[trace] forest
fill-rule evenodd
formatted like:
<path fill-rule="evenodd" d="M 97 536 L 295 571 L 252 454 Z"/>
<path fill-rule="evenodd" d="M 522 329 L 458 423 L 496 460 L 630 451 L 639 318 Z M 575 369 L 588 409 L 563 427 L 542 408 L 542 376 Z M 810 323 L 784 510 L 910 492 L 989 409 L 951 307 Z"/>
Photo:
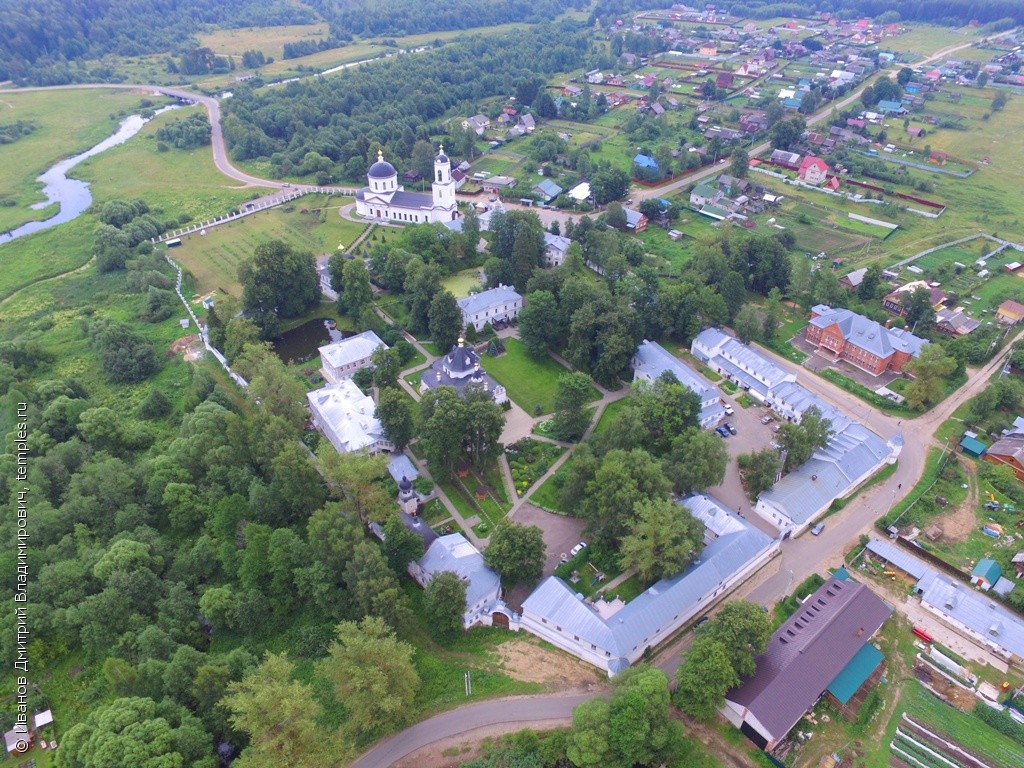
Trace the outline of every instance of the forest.
<path fill-rule="evenodd" d="M 315 20 L 310 11 L 281 0 L 234 0 L 212 3 L 207 0 L 98 0 L 17 0 L 0 4 L 0 79 L 32 84 L 58 84 L 71 82 L 72 72 L 67 62 L 110 54 L 132 56 L 178 50 L 195 43 L 191 35 L 204 28 L 287 25 L 308 23 Z"/>
<path fill-rule="evenodd" d="M 445 131 L 439 119 L 457 111 L 474 114 L 478 100 L 516 92 L 517 84 L 579 67 L 590 46 L 589 35 L 576 24 L 564 22 L 534 27 L 521 33 L 473 37 L 413 56 L 396 57 L 373 67 L 354 68 L 332 77 L 292 83 L 277 89 L 239 88 L 225 106 L 224 133 L 234 160 L 268 159 L 277 170 L 286 165 L 300 174 L 310 152 L 326 158 L 345 178 L 358 179 L 364 175 L 371 142 L 386 146 L 389 160 L 408 157 L 417 138 L 424 139 Z"/>
<path fill-rule="evenodd" d="M 353 34 L 364 37 L 383 35 L 398 36 L 438 31 L 466 29 L 515 22 L 538 23 L 554 19 L 565 11 L 586 9 L 589 5 L 588 0 L 534 0 L 526 4 L 515 0 L 497 0 L 487 3 L 479 3 L 472 0 L 311 0 L 308 4 L 330 23 L 334 36 L 340 39 L 350 39 Z"/>

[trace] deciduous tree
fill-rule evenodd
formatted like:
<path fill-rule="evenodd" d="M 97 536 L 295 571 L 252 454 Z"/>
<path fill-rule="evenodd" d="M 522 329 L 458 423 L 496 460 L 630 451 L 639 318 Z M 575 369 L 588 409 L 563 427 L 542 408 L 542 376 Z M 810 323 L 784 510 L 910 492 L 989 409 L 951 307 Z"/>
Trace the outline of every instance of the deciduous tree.
<path fill-rule="evenodd" d="M 706 432 L 696 428 L 689 428 L 673 439 L 669 457 L 665 464 L 665 472 L 673 484 L 674 492 L 682 494 L 689 492 L 701 492 L 710 487 L 717 485 L 723 481 L 728 463 L 728 452 L 723 441 L 712 432 Z"/>
<path fill-rule="evenodd" d="M 592 420 L 589 405 L 595 393 L 589 377 L 584 373 L 572 372 L 561 375 L 558 381 L 554 404 L 555 414 L 552 422 L 553 434 L 560 439 L 570 441 L 580 440 Z"/>
<path fill-rule="evenodd" d="M 387 387 L 380 390 L 379 399 L 375 412 L 376 416 L 380 421 L 386 436 L 395 446 L 396 450 L 401 451 L 408 444 L 414 433 L 414 425 L 413 408 L 406 394 L 395 387 Z"/>
<path fill-rule="evenodd" d="M 434 574 L 424 593 L 424 610 L 431 633 L 440 640 L 449 640 L 461 634 L 464 628 L 463 616 L 466 610 L 466 583 L 462 581 L 456 573 L 449 571 L 441 571 Z"/>
<path fill-rule="evenodd" d="M 443 352 L 451 349 L 462 335 L 464 327 L 463 316 L 455 298 L 448 290 L 442 290 L 434 296 L 430 304 L 429 313 L 429 330 L 432 339 L 437 348 Z"/>
<path fill-rule="evenodd" d="M 681 572 L 699 556 L 703 543 L 704 525 L 693 517 L 687 508 L 667 499 L 650 499 L 638 502 L 634 508 L 634 516 L 627 524 L 628 534 L 623 538 L 620 550 L 623 568 L 634 568 L 646 584 Z"/>
<path fill-rule="evenodd" d="M 908 404 L 915 409 L 923 409 L 937 402 L 942 398 L 945 388 L 946 378 L 956 369 L 956 361 L 945 352 L 940 344 L 929 344 L 923 348 L 918 356 L 905 365 L 904 369 L 914 375 L 914 380 L 907 386 L 906 395 Z"/>
<path fill-rule="evenodd" d="M 541 529 L 536 526 L 523 526 L 506 522 L 496 528 L 484 553 L 485 563 L 499 574 L 506 585 L 511 586 L 521 583 L 531 585 L 537 582 L 542 574 L 545 560 L 546 548 Z"/>
<path fill-rule="evenodd" d="M 676 705 L 684 712 L 700 720 L 711 720 L 723 704 L 725 693 L 740 683 L 740 677 L 733 668 L 726 649 L 718 642 L 702 635 L 695 639 L 676 673 L 677 687 L 674 698 Z"/>

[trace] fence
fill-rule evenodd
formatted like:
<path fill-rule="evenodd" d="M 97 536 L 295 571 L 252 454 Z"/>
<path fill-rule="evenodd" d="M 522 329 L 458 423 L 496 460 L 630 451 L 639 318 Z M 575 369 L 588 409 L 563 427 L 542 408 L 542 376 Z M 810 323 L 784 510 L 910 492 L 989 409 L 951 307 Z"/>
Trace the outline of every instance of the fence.
<path fill-rule="evenodd" d="M 158 237 L 151 238 L 150 242 L 155 244 L 164 242 L 240 219 L 294 200 L 307 194 L 350 195 L 354 194 L 352 190 L 340 188 L 320 187 L 304 187 L 290 190 L 281 197 L 274 198 L 247 203 L 239 210 L 182 229 L 170 231 Z"/>
<path fill-rule="evenodd" d="M 175 291 L 198 330 L 206 350 L 211 353 L 233 380 L 243 388 L 248 386 L 248 382 L 240 375 L 232 370 L 223 354 L 209 343 L 206 330 L 200 323 L 191 306 L 182 293 L 183 273 L 182 267 L 169 256 L 165 255 L 166 260 L 175 269 L 177 274 Z"/>

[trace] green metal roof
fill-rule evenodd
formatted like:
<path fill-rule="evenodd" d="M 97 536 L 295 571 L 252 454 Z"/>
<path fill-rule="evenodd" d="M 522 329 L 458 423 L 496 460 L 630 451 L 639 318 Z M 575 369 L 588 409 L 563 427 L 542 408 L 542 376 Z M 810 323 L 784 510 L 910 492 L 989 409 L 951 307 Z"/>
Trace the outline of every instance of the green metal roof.
<path fill-rule="evenodd" d="M 964 451 L 975 456 L 979 456 L 986 451 L 988 446 L 978 439 L 969 437 L 964 437 L 959 444 Z"/>
<path fill-rule="evenodd" d="M 850 575 L 848 571 L 844 566 L 840 566 L 832 575 L 833 578 L 844 580 L 850 580 Z"/>
<path fill-rule="evenodd" d="M 972 572 L 972 577 L 983 577 L 990 584 L 995 584 L 1002 574 L 1001 567 L 993 559 L 985 559 L 979 560 Z"/>
<path fill-rule="evenodd" d="M 865 643 L 832 682 L 827 689 L 841 704 L 845 705 L 885 658 L 883 654 L 870 643 Z"/>

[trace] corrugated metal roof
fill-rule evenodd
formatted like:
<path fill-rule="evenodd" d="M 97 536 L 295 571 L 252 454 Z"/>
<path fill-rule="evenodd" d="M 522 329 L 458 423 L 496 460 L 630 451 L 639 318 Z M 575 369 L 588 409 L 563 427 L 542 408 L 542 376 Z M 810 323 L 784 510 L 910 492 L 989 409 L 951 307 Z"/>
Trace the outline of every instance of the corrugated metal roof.
<path fill-rule="evenodd" d="M 878 630 L 893 610 L 863 585 L 855 582 L 831 579 L 806 600 L 798 611 L 774 633 L 764 654 L 758 657 L 756 673 L 726 695 L 727 700 L 745 707 L 767 730 L 772 739 L 781 739 L 814 704 L 822 693 Z"/>
<path fill-rule="evenodd" d="M 885 540 L 872 538 L 866 547 L 868 551 L 916 578 L 920 579 L 930 572 L 928 566 L 899 547 Z"/>
<path fill-rule="evenodd" d="M 636 655 L 655 642 L 655 635 L 680 617 L 694 614 L 703 600 L 733 574 L 775 544 L 771 538 L 713 498 L 705 495 L 693 495 L 679 502 L 706 525 L 706 540 L 713 538 L 705 547 L 697 561 L 678 575 L 658 582 L 607 619 L 603 619 L 576 594 L 569 585 L 554 576 L 547 578 L 523 603 L 523 612 L 546 618 L 548 623 L 579 637 L 581 644 L 593 644 L 617 657 L 627 659 Z"/>
<path fill-rule="evenodd" d="M 459 299 L 457 303 L 462 310 L 464 314 L 471 315 L 494 308 L 503 306 L 522 300 L 522 296 L 515 291 L 511 286 L 500 285 L 494 288 Z"/>
<path fill-rule="evenodd" d="M 656 342 L 645 340 L 638 346 L 633 359 L 634 377 L 653 381 L 666 371 L 671 372 L 681 384 L 697 395 L 703 406 L 718 402 L 720 396 L 718 391 Z"/>
<path fill-rule="evenodd" d="M 334 367 L 341 368 L 349 364 L 369 357 L 379 347 L 389 349 L 373 330 L 369 330 L 342 340 L 319 348 L 319 352 L 324 361 Z"/>
<path fill-rule="evenodd" d="M 466 584 L 466 604 L 471 607 L 488 595 L 497 593 L 500 587 L 500 581 L 498 575 L 484 564 L 483 555 L 459 532 L 437 538 L 430 546 L 419 562 L 422 569 L 431 575 L 444 571 L 455 572 Z"/>
<path fill-rule="evenodd" d="M 995 646 L 1024 659 L 1024 620 L 968 586 L 952 580 L 944 575 L 930 570 L 919 582 L 917 587 L 921 592 L 922 603 L 979 634 L 990 645 Z"/>
<path fill-rule="evenodd" d="M 797 525 L 803 524 L 825 509 L 836 498 L 848 492 L 867 475 L 879 468 L 892 455 L 892 449 L 882 438 L 856 422 L 850 422 L 841 432 L 837 432 L 823 449 L 817 450 L 805 464 L 785 476 L 769 490 L 760 494 L 759 499 L 777 509 Z"/>
<path fill-rule="evenodd" d="M 819 305 L 813 309 L 820 316 L 810 319 L 809 324 L 822 329 L 837 325 L 845 341 L 881 358 L 889 357 L 896 349 L 917 357 L 922 347 L 929 342 L 916 336 L 904 329 L 886 328 L 877 322 L 844 308 L 833 309 L 823 305 Z"/>
<path fill-rule="evenodd" d="M 866 643 L 836 677 L 829 686 L 828 691 L 844 706 L 884 660 L 884 655 L 870 643 Z"/>

